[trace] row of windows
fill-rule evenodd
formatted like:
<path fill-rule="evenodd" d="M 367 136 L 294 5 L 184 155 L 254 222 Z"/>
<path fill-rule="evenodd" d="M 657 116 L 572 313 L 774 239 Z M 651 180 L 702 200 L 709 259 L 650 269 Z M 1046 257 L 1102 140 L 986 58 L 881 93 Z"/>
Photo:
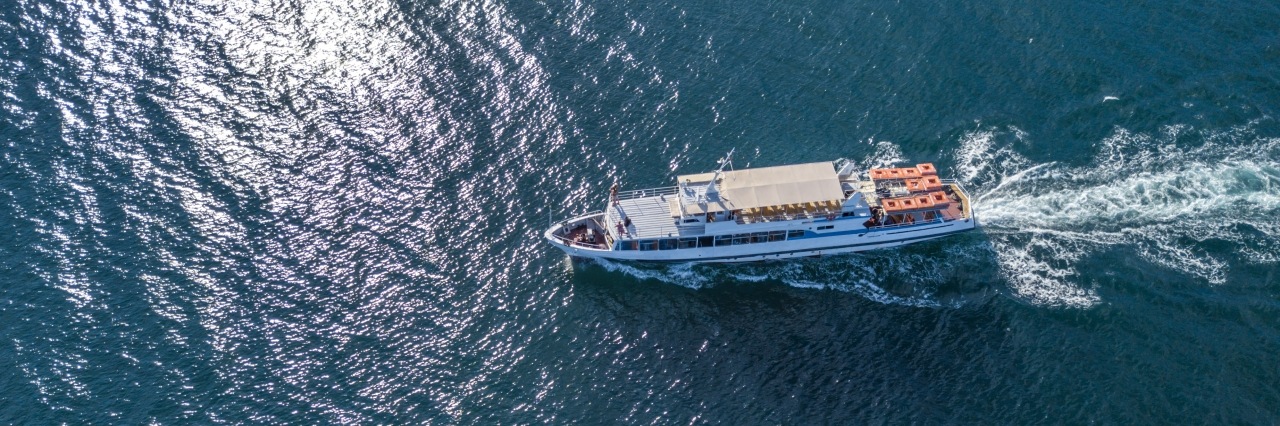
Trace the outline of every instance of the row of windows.
<path fill-rule="evenodd" d="M 619 250 L 636 250 L 645 251 L 683 249 L 703 247 L 725 246 L 780 241 L 788 239 L 801 237 L 805 234 L 803 230 L 760 232 L 746 234 L 660 239 L 655 240 L 621 241 L 616 243 Z"/>

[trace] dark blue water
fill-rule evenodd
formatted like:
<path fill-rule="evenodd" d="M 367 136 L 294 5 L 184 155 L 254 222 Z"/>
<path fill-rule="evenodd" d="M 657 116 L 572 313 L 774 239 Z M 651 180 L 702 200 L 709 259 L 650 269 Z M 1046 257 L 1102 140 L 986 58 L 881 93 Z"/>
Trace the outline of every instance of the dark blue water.
<path fill-rule="evenodd" d="M 0 420 L 15 424 L 405 424 L 495 424 L 1222 423 L 1271 424 L 1280 418 L 1280 4 L 1252 1 L 895 3 L 883 2 L 528 2 L 279 1 L 77 2 L 9 0 L 0 9 Z M 628 189 L 670 185 L 675 174 L 704 171 L 735 146 L 740 168 L 848 158 L 865 166 L 933 162 L 973 191 L 983 231 L 898 249 L 818 259 L 730 266 L 574 264 L 538 238 L 548 219 L 600 208 L 613 181 Z"/>

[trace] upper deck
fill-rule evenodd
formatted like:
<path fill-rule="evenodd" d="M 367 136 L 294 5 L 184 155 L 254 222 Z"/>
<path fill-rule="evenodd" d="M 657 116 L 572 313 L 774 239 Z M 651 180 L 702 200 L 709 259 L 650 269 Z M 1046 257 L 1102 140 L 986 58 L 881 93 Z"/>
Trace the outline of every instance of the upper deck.
<path fill-rule="evenodd" d="M 615 207 L 605 210 L 608 217 L 607 222 L 612 224 L 623 223 L 625 218 L 631 219 L 631 225 L 624 227 L 628 238 L 648 238 L 673 237 L 681 235 L 675 223 L 677 219 L 670 214 L 669 201 L 676 197 L 677 188 L 671 187 L 640 191 L 636 191 L 631 197 L 620 197 Z M 607 229 L 612 234 L 617 234 L 616 229 Z"/>
<path fill-rule="evenodd" d="M 756 209 L 767 207 L 809 203 L 825 203 L 845 199 L 833 162 L 816 162 L 812 163 L 745 169 L 677 176 L 677 181 L 681 186 L 680 192 L 670 203 L 672 216 Z"/>
<path fill-rule="evenodd" d="M 627 259 L 677 259 L 669 256 L 624 253 L 692 249 L 747 245 L 754 248 L 723 249 L 738 254 L 732 259 L 773 259 L 784 256 L 828 253 L 833 243 L 846 244 L 835 248 L 863 247 L 853 251 L 877 248 L 879 240 L 916 241 L 975 227 L 969 197 L 957 181 L 940 178 L 930 162 L 902 168 L 855 171 L 856 165 L 847 161 L 830 162 L 724 171 L 724 161 L 715 173 L 679 176 L 678 186 L 619 192 L 615 183 L 605 210 L 582 215 L 553 226 L 545 236 L 574 256 L 587 252 L 616 253 Z M 785 246 L 758 246 L 753 244 L 786 241 Z M 810 253 L 797 247 L 817 248 Z M 693 257 L 703 259 L 705 253 Z"/>
<path fill-rule="evenodd" d="M 866 218 L 868 209 L 879 208 L 889 219 L 885 222 L 873 221 L 872 227 L 900 224 L 905 221 L 964 219 L 971 216 L 968 197 L 955 181 L 938 179 L 930 163 L 902 169 L 873 169 L 861 178 L 847 164 L 838 171 L 832 162 L 813 163 L 680 176 L 680 186 L 622 192 L 613 197 L 599 226 L 608 234 L 610 241 L 701 236 L 753 229 L 786 227 L 788 222 L 850 216 Z M 751 225 L 745 229 L 732 225 Z"/>

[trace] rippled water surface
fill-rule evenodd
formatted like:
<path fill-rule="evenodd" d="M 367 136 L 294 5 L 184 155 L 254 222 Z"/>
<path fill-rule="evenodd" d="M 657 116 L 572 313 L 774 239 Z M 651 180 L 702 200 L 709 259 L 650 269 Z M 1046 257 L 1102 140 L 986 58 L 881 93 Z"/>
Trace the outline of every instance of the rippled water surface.
<path fill-rule="evenodd" d="M 0 421 L 6 423 L 549 424 L 1150 423 L 1274 423 L 1280 420 L 1280 25 L 1280 7 L 1272 2 L 1021 2 L 917 4 L 878 2 L 527 2 L 279 1 L 76 2 L 11 0 L 0 11 Z M 895 250 L 778 263 L 660 266 L 572 262 L 538 238 L 549 219 L 596 209 L 615 180 L 628 189 L 670 185 L 675 174 L 704 171 L 735 146 L 739 167 L 847 158 L 865 166 L 931 161 L 972 189 L 983 230 Z"/>

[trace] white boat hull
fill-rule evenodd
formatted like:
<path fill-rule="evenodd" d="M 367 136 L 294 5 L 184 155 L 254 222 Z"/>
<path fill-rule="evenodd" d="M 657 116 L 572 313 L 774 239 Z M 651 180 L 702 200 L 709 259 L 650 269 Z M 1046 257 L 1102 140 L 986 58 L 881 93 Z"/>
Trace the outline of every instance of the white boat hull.
<path fill-rule="evenodd" d="M 553 235 L 561 228 L 557 226 L 547 231 L 546 238 L 555 246 L 571 256 L 579 258 L 642 262 L 711 263 L 747 262 L 842 254 L 877 249 L 898 247 L 908 244 L 934 239 L 975 229 L 977 225 L 976 218 L 967 218 L 943 222 L 927 223 L 905 226 L 868 229 L 849 220 L 836 221 L 845 223 L 843 229 L 837 228 L 826 234 L 819 234 L 791 240 L 735 245 L 664 250 L 612 250 L 568 244 Z M 589 220 L 593 216 L 587 216 L 568 221 Z M 797 227 L 805 226 L 812 227 L 813 223 L 797 223 Z M 862 229 L 848 229 L 855 226 Z"/>

